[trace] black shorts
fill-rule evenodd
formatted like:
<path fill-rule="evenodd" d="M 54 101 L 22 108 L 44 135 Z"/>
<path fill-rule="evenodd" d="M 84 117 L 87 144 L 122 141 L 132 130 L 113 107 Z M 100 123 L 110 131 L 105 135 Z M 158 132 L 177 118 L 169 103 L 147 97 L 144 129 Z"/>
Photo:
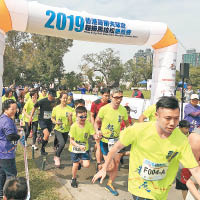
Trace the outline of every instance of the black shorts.
<path fill-rule="evenodd" d="M 176 180 L 176 189 L 179 190 L 188 190 L 187 186 L 185 186 L 187 185 L 183 183 L 177 179 Z"/>
<path fill-rule="evenodd" d="M 49 132 L 49 134 L 52 130 L 52 124 L 53 124 L 51 120 L 52 119 L 48 120 L 50 119 L 46 120 L 39 120 L 39 125 L 42 130 L 43 130 L 47 128 Z"/>

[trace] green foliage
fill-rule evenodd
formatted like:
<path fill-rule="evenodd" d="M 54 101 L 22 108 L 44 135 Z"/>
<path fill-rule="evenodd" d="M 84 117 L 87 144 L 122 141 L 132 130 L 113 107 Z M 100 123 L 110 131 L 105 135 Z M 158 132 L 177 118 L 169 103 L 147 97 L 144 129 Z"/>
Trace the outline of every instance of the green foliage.
<path fill-rule="evenodd" d="M 118 53 L 119 52 L 114 52 L 113 49 L 109 48 L 96 54 L 92 53 L 93 54 L 87 54 L 83 56 L 82 61 L 83 59 L 83 63 L 80 67 L 84 74 L 88 76 L 88 78 L 91 82 L 91 84 L 95 81 L 91 81 L 91 75 L 94 75 L 94 72 L 99 72 L 104 78 L 104 80 L 107 86 L 111 86 L 114 85 L 115 87 L 119 86 L 119 83 L 122 78 L 124 73 L 124 69 L 119 56 Z"/>
<path fill-rule="evenodd" d="M 30 34 L 12 31 L 8 33 L 6 40 L 6 46 L 4 60 L 4 72 L 3 76 L 4 84 L 9 85 L 14 82 L 19 85 L 20 84 L 30 84 L 34 82 L 39 82 L 48 84 L 54 82 L 54 78 L 58 78 L 60 81 L 63 76 L 64 69 L 63 58 L 64 54 L 69 51 L 69 49 L 72 45 L 73 40 L 67 40 L 60 38 Z"/>
<path fill-rule="evenodd" d="M 63 85 L 65 85 L 68 89 L 72 90 L 77 89 L 77 87 L 81 85 L 83 82 L 83 77 L 81 73 L 77 74 L 73 71 L 71 72 L 70 72 L 64 75 L 64 77 L 62 81 Z"/>

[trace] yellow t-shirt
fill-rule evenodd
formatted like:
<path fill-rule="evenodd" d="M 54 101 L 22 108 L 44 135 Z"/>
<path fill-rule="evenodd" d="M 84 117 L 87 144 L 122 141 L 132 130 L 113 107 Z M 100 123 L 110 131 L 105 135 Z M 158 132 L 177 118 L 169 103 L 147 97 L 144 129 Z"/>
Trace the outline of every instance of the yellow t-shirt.
<path fill-rule="evenodd" d="M 75 139 L 73 140 L 79 144 L 84 143 L 84 144 L 86 147 L 86 151 L 90 150 L 89 149 L 88 140 L 90 136 L 90 135 L 94 135 L 95 131 L 92 124 L 88 121 L 85 121 L 85 125 L 84 128 L 80 128 L 77 122 L 76 122 L 71 126 L 69 134 L 71 138 L 73 138 Z M 72 144 L 70 144 L 69 147 L 69 151 L 72 152 Z"/>
<path fill-rule="evenodd" d="M 27 102 L 30 98 L 31 100 L 30 92 L 26 93 L 26 95 L 24 97 L 24 101 Z"/>
<path fill-rule="evenodd" d="M 63 92 L 61 91 L 57 91 L 56 94 L 56 98 L 59 98 L 61 93 Z"/>
<path fill-rule="evenodd" d="M 143 113 L 143 115 L 147 117 L 149 120 L 150 121 L 156 121 L 155 112 L 156 114 L 156 105 L 154 104 L 152 105 L 150 105 Z"/>
<path fill-rule="evenodd" d="M 177 127 L 169 137 L 165 139 L 161 139 L 157 132 L 156 126 L 156 122 L 147 122 L 145 123 L 136 123 L 132 126 L 125 129 L 120 133 L 120 141 L 123 145 L 127 146 L 131 144 L 130 158 L 129 165 L 129 179 L 128 188 L 129 192 L 135 195 L 140 197 L 158 200 L 166 200 L 168 193 L 176 175 L 177 171 L 179 167 L 179 162 L 186 168 L 193 168 L 199 166 L 192 152 L 191 148 L 189 144 L 186 136 Z M 159 178 L 156 176 L 162 176 Z"/>
<path fill-rule="evenodd" d="M 98 117 L 101 118 L 102 121 L 101 130 L 104 137 L 100 140 L 103 142 L 108 143 L 108 139 L 105 138 L 115 138 L 119 137 L 120 130 L 120 126 L 123 119 L 124 121 L 128 120 L 128 114 L 126 109 L 121 104 L 117 110 L 116 110 L 111 107 L 111 104 L 104 105 L 106 106 L 101 107 L 98 113 Z"/>
<path fill-rule="evenodd" d="M 8 97 L 6 97 L 5 95 L 3 96 L 2 97 L 2 103 L 7 100 L 10 99 L 14 99 L 12 100 L 16 101 L 16 99 L 14 96 Z"/>
<path fill-rule="evenodd" d="M 48 95 L 44 96 L 43 96 L 41 92 L 38 99 L 38 102 L 40 100 L 48 97 Z"/>
<path fill-rule="evenodd" d="M 62 108 L 61 105 L 57 105 L 57 106 L 53 108 L 52 113 L 52 118 L 53 116 L 56 120 L 56 121 L 60 120 L 63 124 L 62 125 L 58 125 L 56 124 L 54 129 L 58 131 L 63 133 L 68 132 L 69 132 L 70 126 L 68 118 L 69 113 L 72 113 L 73 111 L 73 109 L 69 106 L 64 107 L 66 108 Z"/>
<path fill-rule="evenodd" d="M 33 103 L 32 99 L 29 99 L 24 106 L 25 111 L 29 114 L 27 115 L 31 115 L 32 110 L 35 104 Z M 32 122 L 38 121 L 38 109 L 36 109 L 34 113 L 32 121 L 34 121 Z M 27 118 L 24 114 L 24 120 L 25 122 L 29 122 L 29 118 Z"/>

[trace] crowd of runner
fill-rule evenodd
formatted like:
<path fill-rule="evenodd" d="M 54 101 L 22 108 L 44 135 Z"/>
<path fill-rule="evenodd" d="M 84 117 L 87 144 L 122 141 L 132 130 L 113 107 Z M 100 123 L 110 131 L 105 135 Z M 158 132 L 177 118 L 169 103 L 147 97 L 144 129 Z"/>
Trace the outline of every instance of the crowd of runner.
<path fill-rule="evenodd" d="M 175 97 L 161 97 L 157 103 L 146 109 L 136 124 L 130 116 L 130 107 L 120 105 L 123 98 L 123 91 L 118 88 L 111 89 L 103 88 L 100 92 L 102 96 L 92 103 L 90 113 L 86 110 L 84 99 L 73 99 L 73 93 L 61 88 L 57 91 L 54 89 L 40 88 L 30 88 L 26 86 L 22 91 L 17 91 L 13 88 L 6 89 L 2 98 L 2 103 L 4 114 L 0 116 L 0 121 L 8 120 L 12 128 L 0 124 L 0 193 L 1 197 L 5 180 L 9 173 L 6 167 L 9 163 L 3 163 L 5 159 L 15 158 L 14 153 L 16 142 L 22 136 L 18 136 L 15 125 L 11 124 L 10 119 L 20 122 L 20 127 L 25 131 L 25 139 L 27 142 L 28 137 L 32 136 L 32 148 L 37 151 L 38 147 L 37 141 L 41 143 L 40 154 L 47 157 L 48 153 L 45 149 L 48 143 L 49 137 L 53 131 L 55 135 L 53 147 L 55 151 L 54 162 L 56 167 L 60 168 L 61 162 L 60 157 L 69 136 L 69 151 L 71 156 L 72 166 L 72 174 L 71 187 L 78 188 L 77 175 L 77 171 L 84 167 L 88 168 L 90 165 L 89 139 L 91 135 L 95 142 L 96 164 L 96 169 L 97 173 L 92 180 L 93 184 L 97 179 L 101 184 L 107 173 L 108 175 L 108 181 L 105 188 L 115 196 L 119 195 L 113 184 L 117 175 L 120 162 L 125 154 L 129 156 L 129 170 L 128 189 L 135 200 L 152 199 L 166 200 L 168 193 L 175 178 L 176 178 L 176 188 L 183 191 L 183 198 L 186 198 L 186 191 L 189 189 L 196 199 L 200 199 L 200 195 L 196 188 L 195 184 L 200 184 L 200 169 L 198 163 L 200 159 L 199 135 L 200 109 L 198 105 L 199 97 L 194 94 L 190 96 L 191 102 L 186 107 L 186 119 L 179 122 L 180 115 L 179 102 Z M 10 145 L 12 155 L 10 158 L 8 152 L 3 146 Z M 11 169 L 11 176 L 16 176 L 16 166 L 13 174 L 13 169 Z M 5 157 L 6 150 L 9 157 Z M 12 107 L 12 113 L 9 112 Z M 187 117 L 193 118 L 188 120 Z M 193 177 L 196 181 L 190 178 Z"/>

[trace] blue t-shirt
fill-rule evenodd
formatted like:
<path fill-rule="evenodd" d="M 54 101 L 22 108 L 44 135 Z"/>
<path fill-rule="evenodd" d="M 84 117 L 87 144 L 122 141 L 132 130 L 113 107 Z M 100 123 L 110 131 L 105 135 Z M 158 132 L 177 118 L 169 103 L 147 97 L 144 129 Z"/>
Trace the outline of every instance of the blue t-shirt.
<path fill-rule="evenodd" d="M 79 91 L 81 91 L 81 94 L 86 94 L 86 88 L 79 88 Z"/>
<path fill-rule="evenodd" d="M 195 127 L 199 127 L 200 125 L 200 116 L 195 116 L 195 117 L 190 115 L 191 113 L 200 111 L 200 106 L 196 105 L 198 106 L 194 106 L 190 103 L 186 105 L 184 111 L 184 119 L 188 121 L 189 123 L 190 121 L 190 130 L 188 131 L 192 132 L 193 131 Z"/>
<path fill-rule="evenodd" d="M 11 159 L 15 158 L 15 151 L 17 143 L 18 142 L 11 142 L 6 139 L 6 136 L 12 134 L 17 134 L 17 128 L 13 120 L 6 115 L 4 114 L 3 113 L 0 117 L 0 159 Z"/>

